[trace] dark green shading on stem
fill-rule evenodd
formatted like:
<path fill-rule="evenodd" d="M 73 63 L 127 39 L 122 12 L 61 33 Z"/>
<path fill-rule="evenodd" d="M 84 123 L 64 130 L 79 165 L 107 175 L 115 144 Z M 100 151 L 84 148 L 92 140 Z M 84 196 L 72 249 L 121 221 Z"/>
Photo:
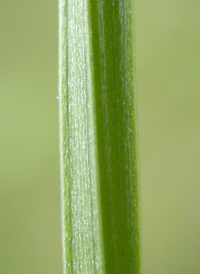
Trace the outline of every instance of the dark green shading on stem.
<path fill-rule="evenodd" d="M 134 51 L 134 33 L 133 0 L 72 0 L 68 1 L 60 0 L 60 133 L 63 227 L 64 268 L 66 273 L 87 273 L 116 274 L 127 273 L 141 274 L 140 253 L 140 235 L 138 189 L 137 143 Z"/>

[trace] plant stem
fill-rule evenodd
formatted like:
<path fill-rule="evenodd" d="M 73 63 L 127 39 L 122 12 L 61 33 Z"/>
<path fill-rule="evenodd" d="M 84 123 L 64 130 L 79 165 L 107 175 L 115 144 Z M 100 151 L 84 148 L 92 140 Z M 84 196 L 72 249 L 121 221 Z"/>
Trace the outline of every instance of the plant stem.
<path fill-rule="evenodd" d="M 134 31 L 133 0 L 60 0 L 60 30 L 59 37 L 60 41 L 59 68 L 60 142 L 61 166 L 62 218 L 63 227 L 64 273 L 75 274 L 81 273 L 88 274 L 97 273 L 102 274 L 141 273 L 140 254 L 140 232 L 138 186 L 137 141 L 134 50 Z"/>

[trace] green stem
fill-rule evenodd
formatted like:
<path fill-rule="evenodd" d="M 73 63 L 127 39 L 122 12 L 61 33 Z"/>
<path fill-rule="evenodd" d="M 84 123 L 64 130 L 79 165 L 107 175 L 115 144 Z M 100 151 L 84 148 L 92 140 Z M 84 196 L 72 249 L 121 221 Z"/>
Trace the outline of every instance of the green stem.
<path fill-rule="evenodd" d="M 133 0 L 60 0 L 60 70 L 59 91 L 60 113 L 60 139 L 62 198 L 64 273 L 74 274 L 81 273 L 87 274 L 98 273 L 102 274 L 141 273 L 140 254 L 140 235 L 137 151 L 137 130 L 135 85 Z"/>

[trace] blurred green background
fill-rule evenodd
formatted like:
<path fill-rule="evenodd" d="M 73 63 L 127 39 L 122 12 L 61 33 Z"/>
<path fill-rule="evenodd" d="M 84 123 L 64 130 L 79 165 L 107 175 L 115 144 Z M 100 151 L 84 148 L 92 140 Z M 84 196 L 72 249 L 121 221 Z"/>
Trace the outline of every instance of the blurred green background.
<path fill-rule="evenodd" d="M 141 186 L 142 198 L 142 218 L 144 269 L 144 274 L 200 274 L 200 103 L 200 1 L 166 0 L 135 0 L 136 16 L 136 42 L 137 82 L 140 146 Z M 58 105 L 57 98 L 58 15 L 57 1 L 49 1 L 1 0 L 0 7 L 0 156 L 1 160 L 0 171 L 0 274 L 45 274 L 62 273 L 61 253 L 59 171 L 58 134 Z"/>

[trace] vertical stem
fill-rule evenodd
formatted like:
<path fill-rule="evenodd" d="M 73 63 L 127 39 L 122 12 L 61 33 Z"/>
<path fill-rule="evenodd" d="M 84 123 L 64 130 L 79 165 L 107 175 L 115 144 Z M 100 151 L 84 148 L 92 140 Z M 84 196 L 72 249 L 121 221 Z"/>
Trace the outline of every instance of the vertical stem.
<path fill-rule="evenodd" d="M 59 76 L 60 128 L 60 143 L 61 165 L 63 227 L 64 273 L 99 273 L 103 274 L 132 273 L 137 274 L 141 273 L 140 254 L 140 240 L 138 174 L 137 156 L 138 152 L 137 139 L 137 129 L 135 87 L 133 0 L 60 0 L 60 46 L 59 63 L 60 71 Z"/>

